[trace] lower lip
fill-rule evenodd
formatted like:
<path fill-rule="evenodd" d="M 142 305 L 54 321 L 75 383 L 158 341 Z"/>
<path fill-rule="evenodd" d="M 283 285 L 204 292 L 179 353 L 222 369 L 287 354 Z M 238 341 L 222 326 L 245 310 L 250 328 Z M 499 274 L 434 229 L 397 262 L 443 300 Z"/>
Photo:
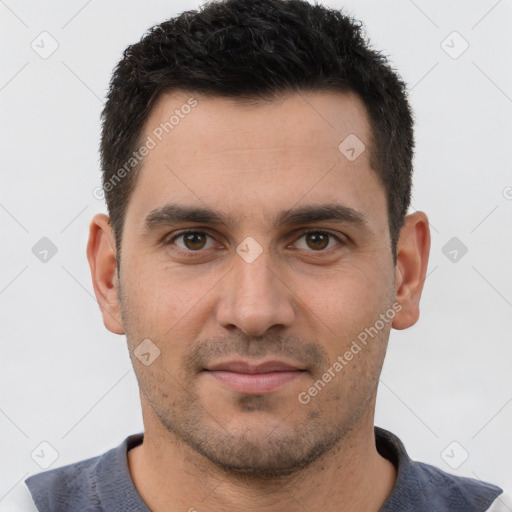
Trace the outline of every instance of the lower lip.
<path fill-rule="evenodd" d="M 247 394 L 256 394 L 269 393 L 278 389 L 287 383 L 302 375 L 302 371 L 285 371 L 265 373 L 253 374 L 238 373 L 229 371 L 208 371 L 207 373 L 219 381 L 237 392 Z"/>

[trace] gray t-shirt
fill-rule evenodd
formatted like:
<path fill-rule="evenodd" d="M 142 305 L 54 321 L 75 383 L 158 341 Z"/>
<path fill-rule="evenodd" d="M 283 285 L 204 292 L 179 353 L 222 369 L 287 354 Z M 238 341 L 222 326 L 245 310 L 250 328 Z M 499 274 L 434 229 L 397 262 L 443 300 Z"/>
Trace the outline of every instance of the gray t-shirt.
<path fill-rule="evenodd" d="M 135 488 L 128 469 L 127 451 L 143 442 L 143 434 L 136 434 L 128 437 L 117 447 L 99 456 L 34 475 L 25 480 L 39 512 L 151 512 Z M 498 487 L 478 480 L 451 475 L 433 466 L 411 460 L 399 438 L 384 429 L 375 426 L 376 445 L 380 454 L 392 462 L 397 470 L 397 480 L 394 488 L 380 512 L 424 511 L 479 512 L 502 510 L 501 498 L 503 491 Z"/>

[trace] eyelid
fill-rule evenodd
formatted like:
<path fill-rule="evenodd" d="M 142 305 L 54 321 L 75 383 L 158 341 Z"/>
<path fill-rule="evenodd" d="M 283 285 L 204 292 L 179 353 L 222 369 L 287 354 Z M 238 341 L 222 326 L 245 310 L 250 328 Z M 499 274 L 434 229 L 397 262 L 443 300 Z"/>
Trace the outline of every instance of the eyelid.
<path fill-rule="evenodd" d="M 342 233 L 336 233 L 328 229 L 320 228 L 304 228 L 297 230 L 301 235 L 301 236 L 305 235 L 309 233 L 321 233 L 328 234 L 341 241 L 342 241 L 341 234 Z"/>

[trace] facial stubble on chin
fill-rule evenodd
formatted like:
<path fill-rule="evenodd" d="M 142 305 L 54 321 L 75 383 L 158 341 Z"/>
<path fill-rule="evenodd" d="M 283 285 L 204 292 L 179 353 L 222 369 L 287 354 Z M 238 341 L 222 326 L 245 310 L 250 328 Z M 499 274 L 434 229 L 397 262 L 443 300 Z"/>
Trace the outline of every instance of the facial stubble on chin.
<path fill-rule="evenodd" d="M 247 357 L 270 354 L 274 357 L 287 356 L 308 366 L 315 381 L 329 365 L 327 353 L 316 343 L 306 344 L 300 340 L 270 334 L 259 340 L 234 337 L 200 343 L 193 348 L 185 365 L 187 381 L 180 384 L 166 369 L 155 366 L 142 371 L 147 375 L 142 377 L 146 397 L 161 424 L 176 442 L 202 456 L 219 468 L 230 474 L 243 475 L 247 478 L 266 479 L 289 475 L 307 467 L 338 444 L 352 428 L 364 408 L 362 403 L 349 420 L 341 422 L 327 421 L 318 406 L 302 405 L 298 401 L 290 413 L 280 419 L 280 424 L 267 430 L 246 428 L 236 432 L 228 432 L 208 409 L 208 404 L 202 405 L 195 390 L 195 380 L 200 370 L 210 361 L 223 356 L 241 355 Z M 233 398 L 240 415 L 262 414 L 279 409 L 278 395 L 240 395 Z M 295 411 L 303 412 L 303 407 L 308 407 L 305 421 L 287 424 L 287 417 L 293 418 Z M 332 400 L 339 399 L 334 390 L 323 390 L 326 398 L 330 394 Z"/>
<path fill-rule="evenodd" d="M 202 406 L 188 403 L 188 411 L 186 415 L 167 414 L 155 409 L 161 423 L 176 441 L 196 452 L 227 473 L 242 475 L 256 479 L 266 479 L 290 475 L 308 467 L 341 442 L 357 421 L 368 400 L 357 409 L 348 422 L 323 424 L 320 420 L 323 414 L 317 410 L 308 411 L 307 419 L 297 425 L 287 427 L 284 433 L 279 427 L 263 432 L 255 432 L 248 428 L 234 434 L 227 432 Z M 256 396 L 247 396 L 239 399 L 240 414 L 253 414 L 266 411 L 265 401 L 268 397 Z"/>

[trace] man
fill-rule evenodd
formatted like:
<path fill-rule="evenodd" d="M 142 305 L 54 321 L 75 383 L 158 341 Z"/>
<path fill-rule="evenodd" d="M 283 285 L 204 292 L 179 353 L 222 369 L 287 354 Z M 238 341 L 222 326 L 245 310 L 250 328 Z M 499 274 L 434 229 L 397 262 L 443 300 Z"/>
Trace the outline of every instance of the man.
<path fill-rule="evenodd" d="M 38 510 L 43 511 L 300 511 L 471 511 L 500 510 L 503 490 L 493 485 L 444 473 L 440 469 L 411 460 L 397 436 L 373 425 L 377 386 L 391 328 L 405 329 L 417 322 L 430 245 L 428 219 L 422 211 L 407 215 L 410 200 L 413 146 L 412 117 L 403 83 L 382 56 L 367 46 L 357 23 L 337 11 L 300 0 L 230 0 L 208 4 L 155 27 L 138 43 L 129 47 L 115 70 L 103 115 L 102 154 L 103 184 L 110 216 L 98 215 L 92 220 L 87 251 L 95 291 L 107 329 L 126 336 L 140 391 L 145 433 L 130 436 L 118 447 L 98 457 L 29 477 L 27 484 Z"/>

